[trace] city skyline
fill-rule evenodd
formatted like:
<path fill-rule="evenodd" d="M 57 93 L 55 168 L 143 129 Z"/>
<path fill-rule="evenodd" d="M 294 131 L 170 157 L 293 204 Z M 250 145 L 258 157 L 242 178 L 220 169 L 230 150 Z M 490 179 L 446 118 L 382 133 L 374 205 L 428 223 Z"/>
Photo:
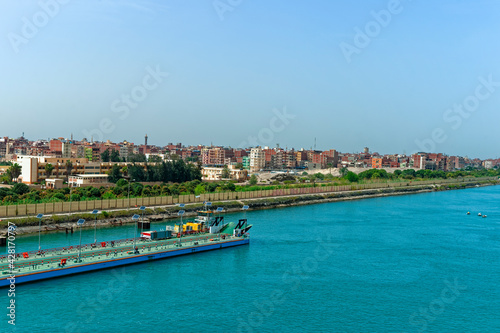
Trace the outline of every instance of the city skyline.
<path fill-rule="evenodd" d="M 494 157 L 480 158 L 476 156 L 472 156 L 457 154 L 449 154 L 445 152 L 432 153 L 428 151 L 422 151 L 409 153 L 403 152 L 382 152 L 372 147 L 365 146 L 358 151 L 345 151 L 336 146 L 330 146 L 324 149 L 320 147 L 316 147 L 315 143 L 310 147 L 284 147 L 280 145 L 270 146 L 263 146 L 263 145 L 243 147 L 234 147 L 227 145 L 201 144 L 186 144 L 175 140 L 161 144 L 155 144 L 150 141 L 150 138 L 146 133 L 141 142 L 135 142 L 125 139 L 116 142 L 109 139 L 100 141 L 84 138 L 81 140 L 74 138 L 72 134 L 66 138 L 61 136 L 45 138 L 39 138 L 32 140 L 23 134 L 17 138 L 8 137 L 0 134 L 0 161 L 6 157 L 2 155 L 2 151 L 6 151 L 6 145 L 9 144 L 11 150 L 9 156 L 43 156 L 40 152 L 47 152 L 49 157 L 56 151 L 61 152 L 63 142 L 70 143 L 69 147 L 84 146 L 96 147 L 100 154 L 106 150 L 119 152 L 121 147 L 131 147 L 140 154 L 147 154 L 151 155 L 164 154 L 176 154 L 176 151 L 203 149 L 228 149 L 236 151 L 242 150 L 248 152 L 254 148 L 259 148 L 263 150 L 289 151 L 293 151 L 297 152 L 304 151 L 323 153 L 333 150 L 342 156 L 355 155 L 386 156 L 405 156 L 407 157 L 421 153 L 448 156 L 464 157 L 471 160 L 479 160 L 483 161 L 492 160 L 498 162 L 500 158 Z M 33 145 L 31 153 L 22 153 L 16 154 L 13 150 L 29 148 L 29 144 Z M 58 147 L 55 151 L 51 148 L 54 144 Z M 25 142 L 20 145 L 15 143 Z"/>
<path fill-rule="evenodd" d="M 54 132 L 72 134 L 78 140 L 91 136 L 118 142 L 126 138 L 135 143 L 141 142 L 147 132 L 153 145 L 176 141 L 191 145 L 211 143 L 233 147 L 259 145 L 310 149 L 316 140 L 318 150 L 335 147 L 344 152 L 357 152 L 368 146 L 381 154 L 426 151 L 481 158 L 499 158 L 495 144 L 500 138 L 496 125 L 500 119 L 497 107 L 500 101 L 500 66 L 496 60 L 500 54 L 500 47 L 493 41 L 500 30 L 498 18 L 500 4 L 493 1 L 470 3 L 448 0 L 432 4 L 406 1 L 366 1 L 362 3 L 327 2 L 275 4 L 261 1 L 245 2 L 211 1 L 201 4 L 193 2 L 127 1 L 71 1 L 43 0 L 39 2 L 0 3 L 0 46 L 4 50 L 0 67 L 0 109 L 5 118 L 0 123 L 0 133 L 16 138 L 24 131 L 29 138 L 50 138 Z"/>

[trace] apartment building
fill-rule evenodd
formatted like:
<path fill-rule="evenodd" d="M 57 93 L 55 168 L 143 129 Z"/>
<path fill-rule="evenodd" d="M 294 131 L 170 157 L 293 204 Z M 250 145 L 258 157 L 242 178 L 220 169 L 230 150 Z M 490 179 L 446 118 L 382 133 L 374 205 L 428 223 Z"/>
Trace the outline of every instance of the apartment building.
<path fill-rule="evenodd" d="M 250 149 L 250 172 L 257 172 L 265 168 L 265 154 L 263 150 L 259 147 L 255 148 Z"/>
<path fill-rule="evenodd" d="M 214 147 L 216 148 L 206 148 L 202 149 L 201 153 L 202 159 L 202 164 L 208 166 L 210 165 L 215 166 L 221 166 L 225 164 L 225 151 L 223 148 L 219 147 Z"/>

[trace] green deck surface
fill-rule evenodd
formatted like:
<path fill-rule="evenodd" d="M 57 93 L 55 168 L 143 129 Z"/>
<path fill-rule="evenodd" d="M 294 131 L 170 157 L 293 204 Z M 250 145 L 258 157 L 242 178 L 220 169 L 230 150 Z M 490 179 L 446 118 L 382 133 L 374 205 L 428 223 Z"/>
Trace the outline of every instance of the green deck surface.
<path fill-rule="evenodd" d="M 20 257 L 16 258 L 14 266 L 14 272 L 16 275 L 43 271 L 58 268 L 62 259 L 67 259 L 65 267 L 97 262 L 133 256 L 133 240 L 127 240 L 112 246 L 92 248 L 90 244 L 82 245 L 82 249 L 79 264 L 78 259 L 79 250 L 77 246 L 70 249 L 60 250 L 47 252 L 43 255 L 35 254 L 30 254 L 29 258 Z M 141 254 L 158 252 L 179 249 L 179 238 L 171 238 L 163 240 L 144 240 L 140 239 L 136 240 L 136 246 Z M 243 239 L 240 237 L 234 237 L 227 233 L 232 229 L 222 231 L 224 238 L 219 240 L 215 234 L 201 234 L 181 237 L 181 247 L 190 247 L 199 245 L 212 244 L 232 240 Z M 12 273 L 10 272 L 8 258 L 5 257 L 0 260 L 0 278 Z"/>

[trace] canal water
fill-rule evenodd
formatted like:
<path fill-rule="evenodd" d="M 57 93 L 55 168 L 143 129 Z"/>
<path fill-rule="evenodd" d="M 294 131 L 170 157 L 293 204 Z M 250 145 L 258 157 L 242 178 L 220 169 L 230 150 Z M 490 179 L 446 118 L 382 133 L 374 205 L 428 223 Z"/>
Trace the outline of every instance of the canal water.
<path fill-rule="evenodd" d="M 233 332 L 500 332 L 500 206 L 500 186 L 370 199 L 247 212 L 246 216 L 253 225 L 250 246 L 246 246 L 152 262 L 18 286 L 15 291 L 16 327 L 7 324 L 8 289 L 0 289 L 3 312 L 0 326 L 2 332 Z M 42 248 L 77 245 L 79 234 L 42 233 Z M 132 226 L 97 229 L 97 241 L 129 238 L 135 234 Z M 38 234 L 16 238 L 17 252 L 38 249 Z M 82 243 L 92 243 L 94 235 L 93 229 L 82 232 Z M 226 220 L 233 221 L 243 217 L 243 213 L 226 215 Z M 155 223 L 152 229 L 159 229 L 167 223 Z M 480 212 L 489 216 L 484 218 L 476 216 Z"/>

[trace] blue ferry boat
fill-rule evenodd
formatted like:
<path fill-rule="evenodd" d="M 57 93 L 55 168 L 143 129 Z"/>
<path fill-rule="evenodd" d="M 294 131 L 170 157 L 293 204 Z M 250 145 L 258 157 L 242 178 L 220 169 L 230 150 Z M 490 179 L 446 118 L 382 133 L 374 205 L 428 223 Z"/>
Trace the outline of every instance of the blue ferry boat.
<path fill-rule="evenodd" d="M 200 211 L 194 222 L 181 223 L 172 230 L 166 230 L 141 233 L 140 237 L 134 238 L 44 250 L 19 253 L 15 254 L 13 263 L 7 254 L 0 257 L 0 287 L 7 287 L 12 284 L 18 284 L 82 273 L 155 260 L 249 244 L 250 238 L 248 231 L 252 226 L 247 224 L 247 219 L 241 219 L 237 222 L 224 223 L 224 218 L 220 216 L 214 217 L 214 212 L 210 210 Z"/>

